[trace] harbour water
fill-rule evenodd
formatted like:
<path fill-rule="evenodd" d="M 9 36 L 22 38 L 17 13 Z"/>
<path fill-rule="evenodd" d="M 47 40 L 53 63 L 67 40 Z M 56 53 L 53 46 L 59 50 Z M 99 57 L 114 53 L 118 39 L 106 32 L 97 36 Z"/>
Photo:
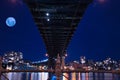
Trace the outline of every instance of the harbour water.
<path fill-rule="evenodd" d="M 66 73 L 63 73 L 62 77 L 61 75 L 61 80 L 120 80 L 120 74 L 105 73 L 96 73 L 91 72 L 87 73 L 68 73 L 70 74 Z M 10 80 L 47 80 L 48 78 L 48 73 L 47 72 L 35 73 L 36 72 L 28 73 L 30 72 L 25 73 L 21 72 L 22 73 L 9 73 L 3 74 Z M 2 80 L 7 80 L 3 77 L 2 75 Z M 50 80 L 54 80 L 56 79 L 52 79 Z"/>

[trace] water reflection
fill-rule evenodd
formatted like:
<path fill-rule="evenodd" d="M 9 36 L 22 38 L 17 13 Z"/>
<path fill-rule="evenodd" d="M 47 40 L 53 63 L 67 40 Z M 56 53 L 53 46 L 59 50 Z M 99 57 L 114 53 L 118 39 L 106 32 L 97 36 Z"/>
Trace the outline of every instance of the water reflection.
<path fill-rule="evenodd" d="M 90 72 L 88 73 L 63 73 L 63 77 L 62 75 L 61 80 L 120 80 L 120 74 L 105 73 L 96 73 Z M 36 72 L 28 73 L 30 72 L 25 73 L 21 72 L 22 73 L 7 73 L 3 75 L 7 75 L 5 76 L 9 78 L 9 80 L 47 80 L 48 78 L 48 73 L 47 72 L 35 73 Z M 53 78 L 55 78 L 50 80 L 56 80 L 55 75 Z M 2 79 L 2 80 L 6 80 L 3 76 Z"/>

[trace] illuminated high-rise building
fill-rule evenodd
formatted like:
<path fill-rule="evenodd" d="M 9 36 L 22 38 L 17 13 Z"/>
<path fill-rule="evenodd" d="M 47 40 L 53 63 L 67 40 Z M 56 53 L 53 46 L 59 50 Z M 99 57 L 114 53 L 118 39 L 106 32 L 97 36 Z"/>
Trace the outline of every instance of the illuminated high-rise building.
<path fill-rule="evenodd" d="M 86 63 L 86 57 L 85 56 L 81 56 L 80 58 L 80 62 L 83 64 Z"/>

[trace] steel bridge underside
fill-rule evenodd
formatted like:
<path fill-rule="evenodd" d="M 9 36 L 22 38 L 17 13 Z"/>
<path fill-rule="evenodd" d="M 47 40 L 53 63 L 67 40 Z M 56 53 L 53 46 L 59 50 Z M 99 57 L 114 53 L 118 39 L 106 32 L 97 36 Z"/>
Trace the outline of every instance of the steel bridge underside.
<path fill-rule="evenodd" d="M 63 56 L 65 53 L 68 45 L 78 25 L 87 7 L 93 0 L 24 0 L 25 4 L 26 3 L 30 10 L 33 16 L 34 21 L 38 28 L 46 46 L 47 52 L 49 56 L 49 59 L 56 58 L 58 53 L 59 54 L 61 55 L 59 56 Z"/>

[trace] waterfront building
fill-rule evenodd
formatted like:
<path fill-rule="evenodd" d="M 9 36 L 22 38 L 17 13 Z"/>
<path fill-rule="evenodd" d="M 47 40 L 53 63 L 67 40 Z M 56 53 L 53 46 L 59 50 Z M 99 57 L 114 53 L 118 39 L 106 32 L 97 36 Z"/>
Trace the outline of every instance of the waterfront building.
<path fill-rule="evenodd" d="M 3 55 L 3 60 L 2 61 L 5 66 L 6 64 L 6 69 L 12 69 L 16 68 L 16 66 L 23 63 L 23 56 L 22 52 L 20 52 L 10 51 L 12 52 L 8 52 Z"/>

